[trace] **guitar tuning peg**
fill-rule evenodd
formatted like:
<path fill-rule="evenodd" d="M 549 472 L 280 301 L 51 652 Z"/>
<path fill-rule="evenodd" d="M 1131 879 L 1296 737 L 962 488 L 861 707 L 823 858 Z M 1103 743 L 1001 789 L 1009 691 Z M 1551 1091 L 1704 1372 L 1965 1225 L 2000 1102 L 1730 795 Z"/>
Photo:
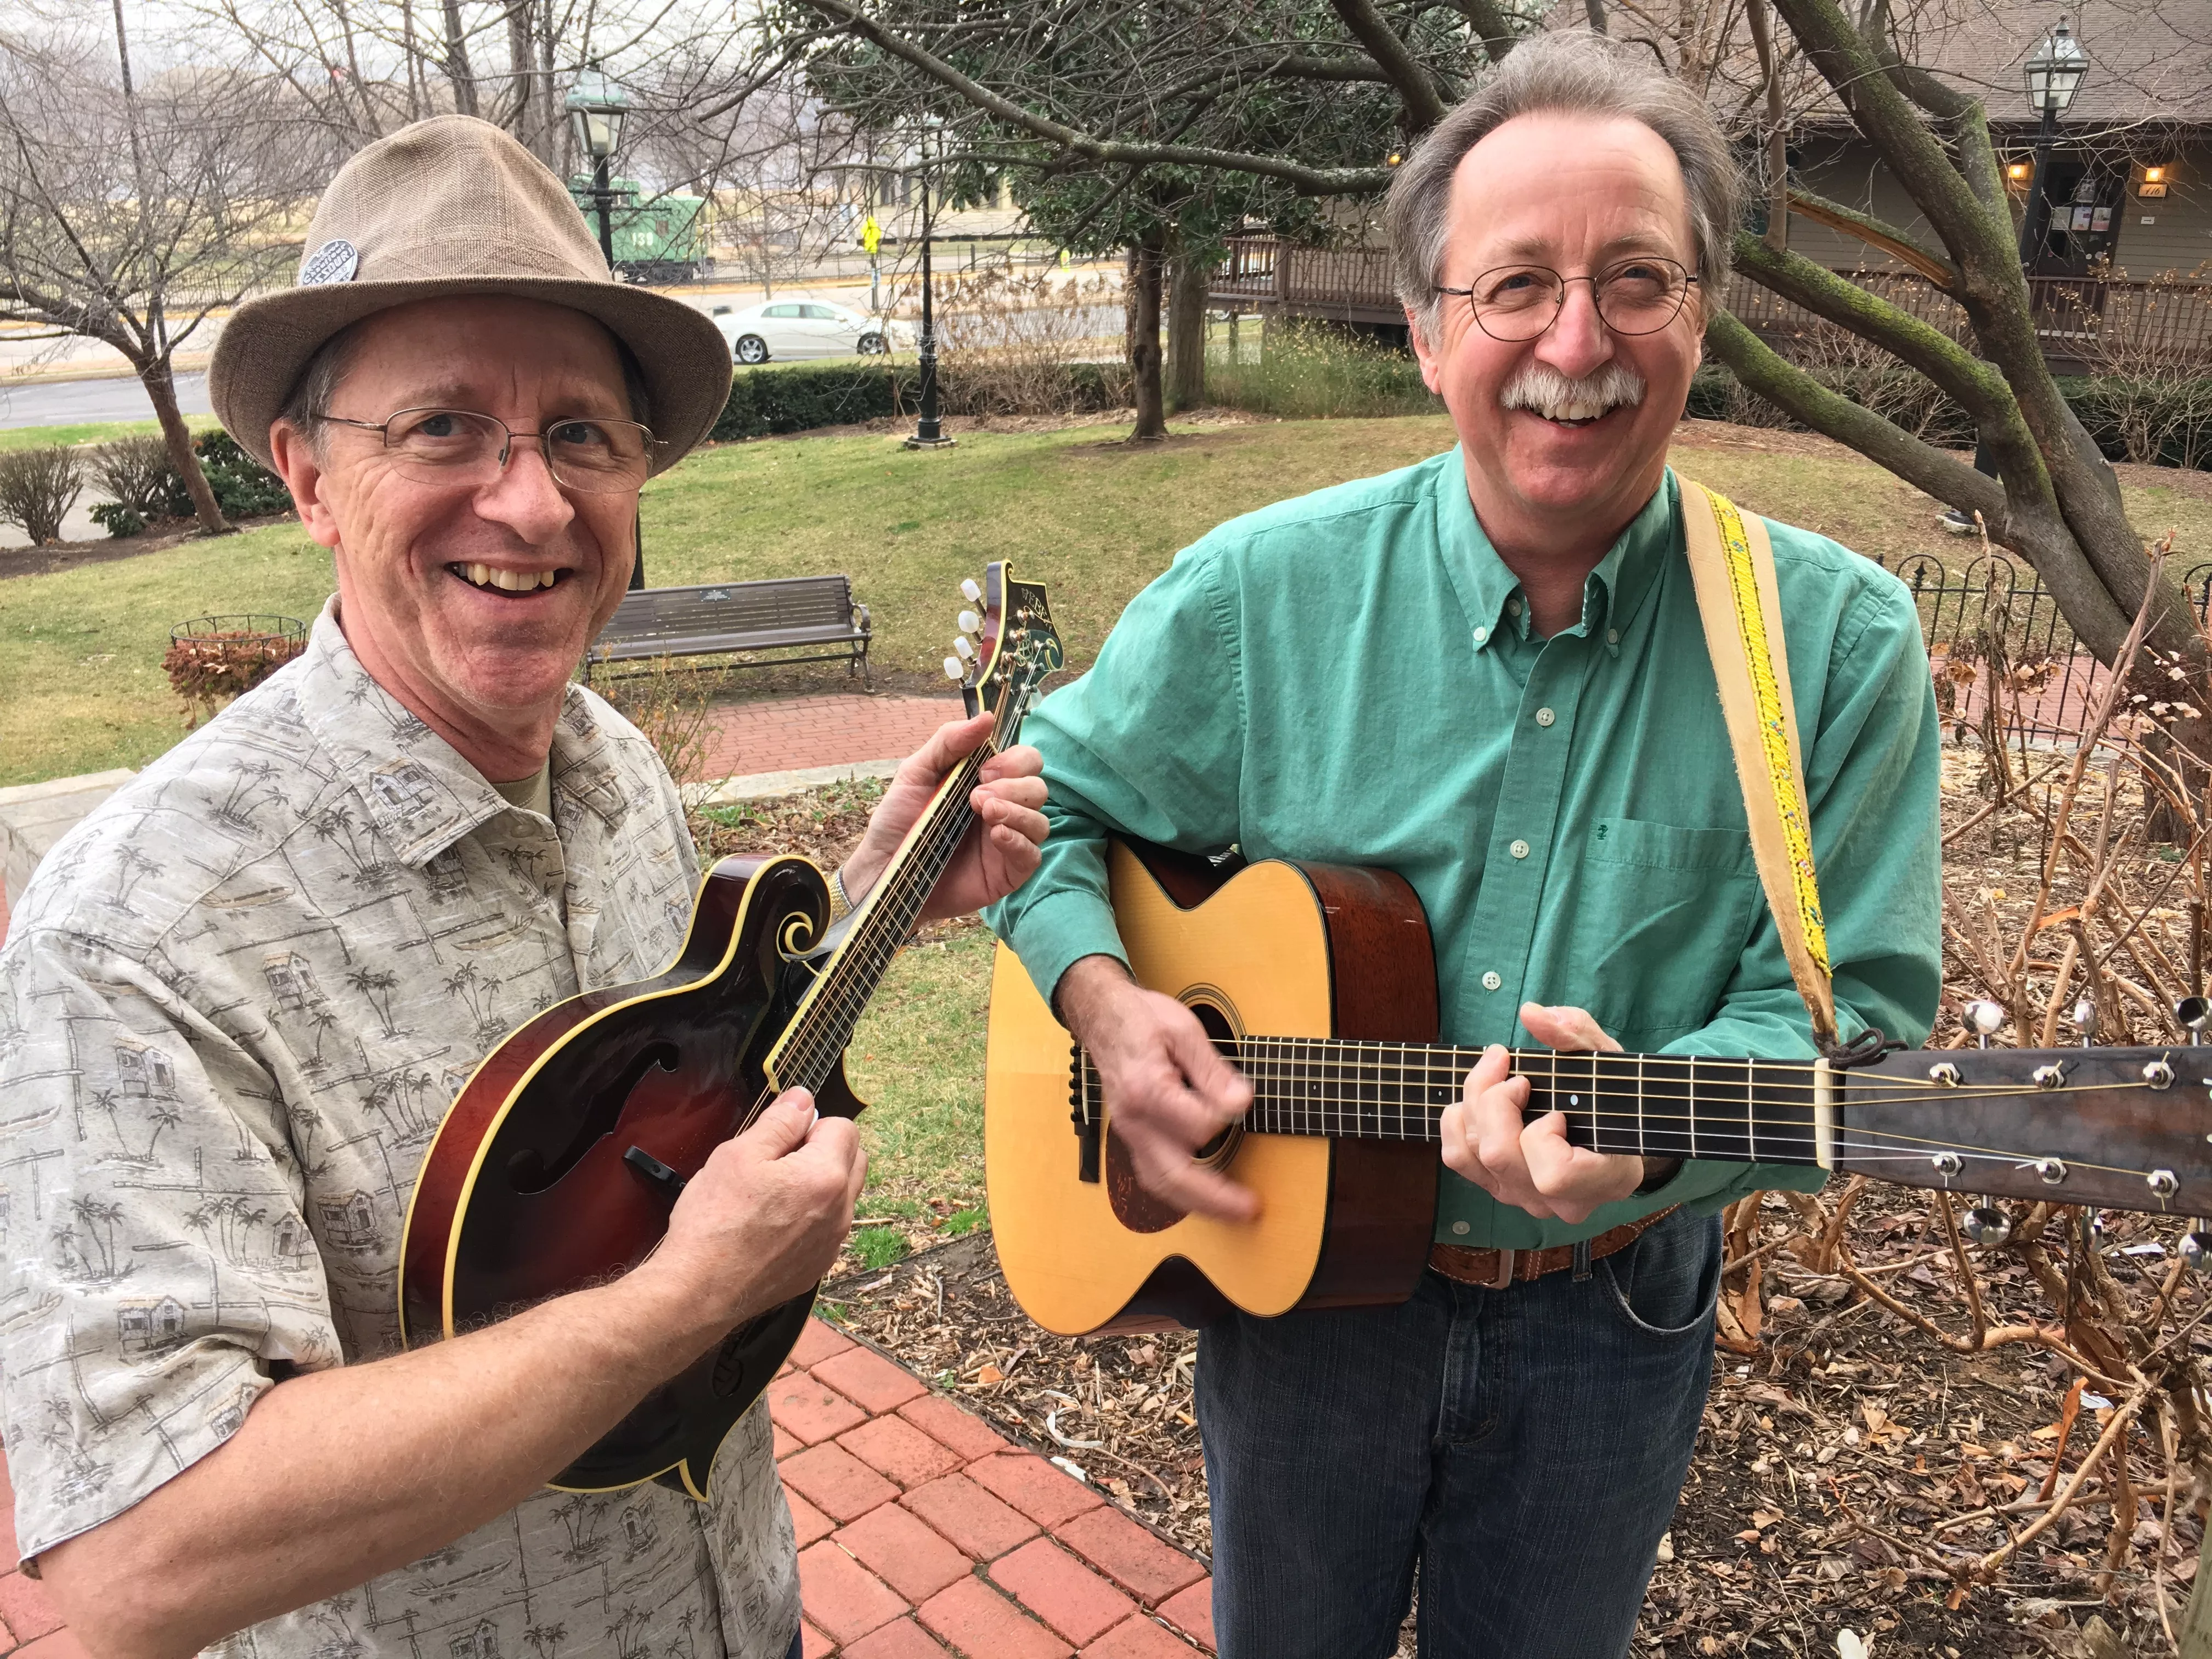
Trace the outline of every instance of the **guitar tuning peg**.
<path fill-rule="evenodd" d="M 2006 1014 L 2002 1006 L 1988 1000 L 1976 1000 L 1967 1002 L 1962 1011 L 1962 1019 L 1967 1029 L 1977 1036 L 1978 1048 L 1985 1048 L 1990 1046 L 1990 1039 L 2005 1023 Z"/>
<path fill-rule="evenodd" d="M 953 649 L 957 658 L 963 661 L 973 661 L 975 655 L 975 648 L 965 635 L 957 636 L 953 643 Z"/>
<path fill-rule="evenodd" d="M 1976 1244 L 1992 1249 L 2003 1245 L 2011 1236 L 2014 1226 L 2010 1218 L 2004 1212 L 1992 1205 L 1984 1204 L 1968 1211 L 1963 1219 L 1963 1229 L 1969 1239 Z"/>
<path fill-rule="evenodd" d="M 982 589 L 972 577 L 961 581 L 960 590 L 963 597 L 972 604 L 981 604 L 982 598 Z"/>
<path fill-rule="evenodd" d="M 2212 1015 L 2212 1002 L 2202 996 L 2192 995 L 2178 1000 L 2174 1006 L 2175 1019 L 2189 1034 L 2190 1043 L 2195 1047 L 2202 1042 L 2203 1030 L 2209 1015 Z"/>
<path fill-rule="evenodd" d="M 943 662 L 944 672 L 949 679 L 957 683 L 965 681 L 966 669 L 960 659 L 955 656 L 948 656 Z"/>
<path fill-rule="evenodd" d="M 963 634 L 973 634 L 981 630 L 981 618 L 974 611 L 963 610 L 957 615 L 957 623 L 958 628 Z"/>
<path fill-rule="evenodd" d="M 2086 1048 L 2091 1047 L 2097 1026 L 2097 1012 L 2094 1001 L 2087 996 L 2075 1001 L 2070 1012 L 2071 1021 L 2081 1036 L 2081 1046 Z"/>
<path fill-rule="evenodd" d="M 2203 1273 L 2212 1267 L 2212 1233 L 2208 1232 L 2206 1221 L 2201 1218 L 2192 1221 L 2180 1241 L 2179 1249 L 2182 1260 L 2193 1271 Z"/>

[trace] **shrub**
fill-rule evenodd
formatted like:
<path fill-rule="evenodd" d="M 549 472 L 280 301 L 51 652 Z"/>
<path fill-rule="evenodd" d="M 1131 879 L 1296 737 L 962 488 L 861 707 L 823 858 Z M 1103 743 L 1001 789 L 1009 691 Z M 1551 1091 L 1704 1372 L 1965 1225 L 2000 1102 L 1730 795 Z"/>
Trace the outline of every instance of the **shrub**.
<path fill-rule="evenodd" d="M 90 519 L 106 529 L 112 538 L 125 538 L 142 534 L 148 526 L 148 520 L 140 514 L 120 501 L 96 503 L 89 511 Z"/>
<path fill-rule="evenodd" d="M 714 696 L 730 678 L 727 671 L 702 670 L 678 665 L 676 659 L 665 656 L 654 659 L 643 670 L 604 684 L 600 688 L 611 705 L 652 741 L 671 777 L 681 788 L 706 781 L 707 765 L 717 732 L 711 720 Z"/>
<path fill-rule="evenodd" d="M 112 504 L 93 509 L 94 519 L 106 526 L 112 536 L 138 534 L 150 520 L 188 515 L 192 512 L 189 494 L 171 461 L 165 440 L 157 434 L 126 437 L 100 446 L 91 452 L 88 470 L 92 482 L 112 498 Z M 134 521 L 131 528 L 118 528 L 119 521 Z"/>
<path fill-rule="evenodd" d="M 1242 326 L 1234 346 L 1218 336 L 1212 343 L 1206 373 L 1209 402 L 1293 419 L 1364 417 L 1435 412 L 1439 404 L 1421 380 L 1419 363 L 1407 351 L 1338 325 L 1304 319 L 1279 319 L 1255 329 Z"/>
<path fill-rule="evenodd" d="M 708 436 L 716 441 L 729 441 L 914 415 L 919 402 L 918 368 L 910 361 L 891 362 L 877 357 L 801 366 L 741 370 L 735 375 L 728 403 Z M 940 404 L 947 414 L 1066 413 L 1113 410 L 1128 407 L 1128 370 L 1124 363 L 1073 362 L 1054 366 L 1058 382 L 1030 409 L 1010 409 L 999 394 L 1005 382 L 986 376 L 972 392 L 965 390 L 964 370 L 950 352 L 939 366 Z"/>
<path fill-rule="evenodd" d="M 260 517 L 289 511 L 292 502 L 282 479 L 249 456 L 227 432 L 214 428 L 195 437 L 193 448 L 224 517 L 233 519 Z"/>
<path fill-rule="evenodd" d="M 62 522 L 82 491 L 84 464 L 80 451 L 58 446 L 21 449 L 0 454 L 0 521 L 21 527 L 34 545 L 58 541 Z"/>
<path fill-rule="evenodd" d="M 305 649 L 307 625 L 297 619 L 278 616 L 234 615 L 203 617 L 174 626 L 163 665 L 173 688 L 187 703 L 186 729 L 191 729 L 204 714 L 210 715 L 223 703 L 252 688 Z"/>

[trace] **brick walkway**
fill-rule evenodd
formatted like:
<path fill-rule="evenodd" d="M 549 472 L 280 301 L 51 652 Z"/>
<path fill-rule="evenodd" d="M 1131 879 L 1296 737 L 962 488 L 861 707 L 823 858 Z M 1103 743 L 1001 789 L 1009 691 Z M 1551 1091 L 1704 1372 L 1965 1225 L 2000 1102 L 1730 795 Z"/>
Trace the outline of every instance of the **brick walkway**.
<path fill-rule="evenodd" d="M 1163 1541 L 1049 1462 L 1012 1445 L 980 1419 L 875 1352 L 812 1320 L 768 1395 L 778 1462 L 798 1536 L 806 1659 L 1189 1659 L 1211 1651 L 1210 1580 L 1201 1562 Z M 56 1616 L 41 1585 L 11 1570 L 0 1577 L 0 1653 L 27 1659 L 86 1659 L 85 1650 Z M 16 1560 L 11 1494 L 0 1458 L 0 1515 L 7 1565 Z"/>
<path fill-rule="evenodd" d="M 714 779 L 904 757 L 914 750 L 944 722 L 961 717 L 962 708 L 957 697 L 830 695 L 761 699 L 723 707 L 714 712 L 714 733 L 700 775 Z"/>

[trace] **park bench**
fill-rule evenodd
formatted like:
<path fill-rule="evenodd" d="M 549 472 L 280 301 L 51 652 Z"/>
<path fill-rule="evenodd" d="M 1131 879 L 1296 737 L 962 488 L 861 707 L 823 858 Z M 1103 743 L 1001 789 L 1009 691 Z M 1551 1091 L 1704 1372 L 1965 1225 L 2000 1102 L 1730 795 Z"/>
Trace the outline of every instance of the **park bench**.
<path fill-rule="evenodd" d="M 853 600 L 847 575 L 834 574 L 646 589 L 629 592 L 586 654 L 584 671 L 587 684 L 596 665 L 642 659 L 744 653 L 769 653 L 763 660 L 731 665 L 747 666 L 842 659 L 872 686 L 866 653 L 872 631 L 868 608 Z"/>

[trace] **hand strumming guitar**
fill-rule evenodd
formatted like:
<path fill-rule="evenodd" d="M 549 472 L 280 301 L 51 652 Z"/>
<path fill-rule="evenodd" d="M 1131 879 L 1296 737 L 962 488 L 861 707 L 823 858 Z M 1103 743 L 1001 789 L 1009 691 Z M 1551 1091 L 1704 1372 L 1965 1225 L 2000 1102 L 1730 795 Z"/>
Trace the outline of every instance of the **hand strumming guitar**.
<path fill-rule="evenodd" d="M 1185 1211 L 1235 1222 L 1257 1217 L 1261 1202 L 1249 1188 L 1194 1161 L 1194 1152 L 1249 1111 L 1253 1096 L 1249 1083 L 1218 1051 L 1191 1010 L 1173 998 L 1138 987 L 1118 959 L 1103 955 L 1082 957 L 1066 970 L 1054 993 L 1059 1012 L 1097 1066 L 1114 1133 L 1128 1152 L 1144 1189 Z"/>
<path fill-rule="evenodd" d="M 968 914 L 1008 895 L 1037 869 L 1048 824 L 1040 811 L 1047 798 L 1040 756 L 1033 748 L 1017 744 L 985 762 L 970 799 L 977 817 L 922 911 L 925 921 Z M 848 898 L 856 905 L 874 884 L 951 769 L 988 736 L 993 720 L 988 714 L 942 726 L 918 750 L 902 762 L 873 814 L 860 846 L 842 866 L 843 884 Z"/>
<path fill-rule="evenodd" d="M 1601 1206 L 1621 1199 L 1671 1173 L 1680 1161 L 1599 1153 L 1568 1144 L 1564 1115 L 1557 1110 L 1524 1126 L 1523 1111 L 1530 1093 L 1527 1079 L 1508 1074 L 1510 1058 L 1504 1047 L 1492 1044 L 1465 1080 L 1462 1097 L 1446 1108 L 1442 1119 L 1443 1157 L 1448 1167 L 1496 1199 L 1537 1218 L 1579 1224 Z M 1620 1047 L 1583 1009 L 1524 1004 L 1519 1011 L 1522 1024 L 1540 1043 L 1563 1052 L 1620 1052 Z"/>

